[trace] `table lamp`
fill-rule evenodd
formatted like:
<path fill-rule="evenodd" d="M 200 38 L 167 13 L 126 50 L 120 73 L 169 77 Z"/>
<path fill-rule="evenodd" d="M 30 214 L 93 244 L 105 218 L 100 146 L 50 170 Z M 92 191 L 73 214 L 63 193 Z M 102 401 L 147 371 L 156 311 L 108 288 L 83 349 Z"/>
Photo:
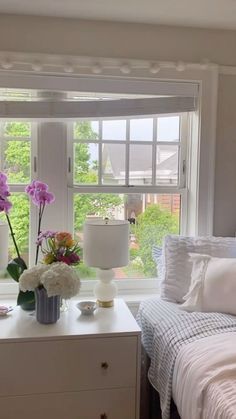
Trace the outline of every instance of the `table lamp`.
<path fill-rule="evenodd" d="M 98 281 L 94 289 L 94 294 L 97 299 L 98 305 L 102 307 L 111 307 L 114 303 L 113 299 L 117 294 L 117 288 L 115 282 L 113 281 L 114 275 L 113 268 L 126 266 L 129 262 L 129 221 L 111 220 L 104 219 L 106 220 L 87 220 L 84 225 L 83 234 L 83 258 L 86 265 L 92 267 L 98 268 L 97 271 Z"/>
<path fill-rule="evenodd" d="M 6 268 L 8 264 L 8 225 L 5 223 L 1 221 L 0 222 L 0 270 L 2 270 Z"/>

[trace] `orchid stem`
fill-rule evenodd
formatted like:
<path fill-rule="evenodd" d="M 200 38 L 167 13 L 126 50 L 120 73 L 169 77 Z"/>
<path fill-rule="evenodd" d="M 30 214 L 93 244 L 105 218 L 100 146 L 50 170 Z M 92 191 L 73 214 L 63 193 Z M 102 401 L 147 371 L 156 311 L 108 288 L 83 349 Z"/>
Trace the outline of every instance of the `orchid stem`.
<path fill-rule="evenodd" d="M 11 224 L 10 219 L 7 213 L 4 215 L 6 215 L 7 221 L 10 229 L 11 235 L 15 248 L 18 258 L 21 259 L 21 258 L 17 244 L 15 239 L 15 235 L 12 228 Z"/>
<path fill-rule="evenodd" d="M 45 206 L 45 202 L 44 204 L 40 204 L 39 211 L 39 218 L 38 227 L 37 236 L 38 238 L 41 232 L 41 226 L 42 218 Z M 36 252 L 35 265 L 37 265 L 38 261 L 39 249 L 40 245 L 38 244 L 37 243 Z"/>

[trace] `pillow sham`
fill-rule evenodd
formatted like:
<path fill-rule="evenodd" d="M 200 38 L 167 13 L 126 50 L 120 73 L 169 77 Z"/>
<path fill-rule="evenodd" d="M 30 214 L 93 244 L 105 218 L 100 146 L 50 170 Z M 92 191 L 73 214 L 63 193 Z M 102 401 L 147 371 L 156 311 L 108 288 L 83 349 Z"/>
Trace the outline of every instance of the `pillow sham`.
<path fill-rule="evenodd" d="M 236 239 L 231 237 L 188 237 L 182 236 L 168 235 L 164 238 L 162 255 L 163 267 L 163 272 L 161 286 L 161 298 L 165 300 L 177 303 L 182 303 L 184 302 L 183 298 L 189 290 L 191 280 L 192 262 L 188 255 L 190 253 L 204 254 L 216 257 L 231 258 L 236 258 Z"/>
<path fill-rule="evenodd" d="M 222 258 L 212 257 L 208 255 L 196 254 L 189 254 L 192 265 L 191 283 L 189 291 L 184 297 L 185 303 L 180 307 L 188 311 L 218 312 L 236 315 L 236 258 Z"/>

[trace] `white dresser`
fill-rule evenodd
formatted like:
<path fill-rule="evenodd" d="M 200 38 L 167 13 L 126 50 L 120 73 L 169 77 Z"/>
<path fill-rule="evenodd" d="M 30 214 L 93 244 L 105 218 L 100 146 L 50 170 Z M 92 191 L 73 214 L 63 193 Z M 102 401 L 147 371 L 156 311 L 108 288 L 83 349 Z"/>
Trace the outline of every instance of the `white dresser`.
<path fill-rule="evenodd" d="M 35 317 L 23 311 L 18 307 L 6 317 L 0 319 L 0 419 L 139 419 L 140 357 L 140 330 L 135 320 L 123 300 L 117 299 L 113 308 L 105 309 L 100 307 L 92 316 L 82 316 L 75 306 L 76 301 L 71 301 L 68 312 L 62 312 L 58 322 L 53 325 L 42 325 L 36 322 Z"/>

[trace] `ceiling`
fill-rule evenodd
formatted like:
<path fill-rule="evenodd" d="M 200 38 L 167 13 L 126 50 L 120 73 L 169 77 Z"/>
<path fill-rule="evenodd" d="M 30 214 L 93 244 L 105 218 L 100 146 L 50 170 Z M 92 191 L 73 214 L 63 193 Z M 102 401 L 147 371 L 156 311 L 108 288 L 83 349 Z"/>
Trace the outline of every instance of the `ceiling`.
<path fill-rule="evenodd" d="M 0 0 L 0 13 L 10 13 L 14 14 L 48 16 L 100 20 L 128 22 L 135 22 L 200 27 L 211 28 L 236 29 L 236 0 L 42 0 L 38 1 L 26 0 Z"/>

